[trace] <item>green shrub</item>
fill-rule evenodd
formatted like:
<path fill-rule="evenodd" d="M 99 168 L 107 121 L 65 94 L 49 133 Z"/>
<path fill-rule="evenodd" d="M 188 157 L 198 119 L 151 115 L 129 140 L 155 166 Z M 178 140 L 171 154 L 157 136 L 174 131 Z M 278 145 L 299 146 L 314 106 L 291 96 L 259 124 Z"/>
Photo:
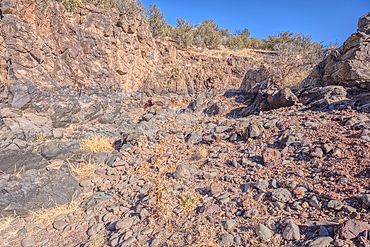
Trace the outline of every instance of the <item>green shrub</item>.
<path fill-rule="evenodd" d="M 243 48 L 244 46 L 242 39 L 238 35 L 234 35 L 230 37 L 229 37 L 226 43 L 227 47 L 233 50 L 238 50 Z"/>
<path fill-rule="evenodd" d="M 185 49 L 191 45 L 193 44 L 194 28 L 192 24 L 190 22 L 180 18 L 178 18 L 176 27 L 172 30 L 171 36 L 173 40 L 177 45 L 178 49 Z"/>
<path fill-rule="evenodd" d="M 196 25 L 195 37 L 195 41 L 194 39 L 196 45 L 201 46 L 204 41 L 205 46 L 210 49 L 217 49 L 221 42 L 221 33 L 219 32 L 219 28 L 217 24 L 212 20 L 206 20 L 202 23 Z"/>
<path fill-rule="evenodd" d="M 149 9 L 147 17 L 149 24 L 150 30 L 154 38 L 160 37 L 164 38 L 166 36 L 166 32 L 167 24 L 166 18 L 164 18 L 164 13 L 158 8 L 156 4 L 149 6 Z"/>

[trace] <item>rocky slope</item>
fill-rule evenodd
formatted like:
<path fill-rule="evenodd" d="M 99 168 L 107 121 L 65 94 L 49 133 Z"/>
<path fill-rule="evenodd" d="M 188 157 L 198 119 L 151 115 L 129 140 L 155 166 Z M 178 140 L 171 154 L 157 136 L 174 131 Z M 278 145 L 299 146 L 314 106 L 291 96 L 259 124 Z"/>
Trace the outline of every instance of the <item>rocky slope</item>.
<path fill-rule="evenodd" d="M 297 91 L 274 88 L 273 77 L 263 68 L 242 73 L 249 60 L 241 58 L 213 60 L 177 50 L 139 35 L 148 31 L 139 16 L 98 10 L 88 6 L 81 7 L 74 15 L 63 12 L 60 4 L 54 2 L 32 1 L 14 1 L 2 2 L 2 57 L 2 78 L 8 85 L 2 93 L 0 141 L 0 213 L 5 217 L 0 220 L 0 242 L 2 246 L 214 246 L 368 246 L 370 242 L 370 194 L 369 179 L 370 127 L 368 78 L 349 75 L 367 75 L 363 66 L 347 67 L 354 58 L 369 66 L 369 59 L 350 55 L 345 47 L 352 41 L 353 34 L 334 58 L 330 54 L 305 81 L 305 87 Z M 160 85 L 162 96 L 142 97 L 137 92 L 123 93 L 125 84 L 135 90 L 142 86 L 152 90 L 150 80 L 137 79 L 143 76 L 173 68 L 185 68 L 188 61 L 196 72 L 209 65 L 214 74 L 226 76 L 228 91 L 202 91 L 207 71 L 189 87 L 200 91 L 187 101 L 167 92 L 190 93 L 185 77 L 180 75 L 181 85 L 175 90 L 163 91 L 169 84 Z M 367 14 L 359 20 L 358 40 L 350 54 L 369 53 L 367 46 L 369 19 Z M 111 150 L 88 150 L 83 141 L 96 135 L 110 139 Z M 340 82 L 333 79 L 339 73 L 348 79 Z M 126 59 L 132 59 L 134 65 L 128 68 Z M 114 48 L 113 41 L 127 48 Z M 216 68 L 230 68 L 224 73 Z M 125 67 L 116 68 L 121 60 Z M 114 58 L 120 52 L 122 60 Z M 160 54 L 167 49 L 168 55 Z"/>
<path fill-rule="evenodd" d="M 249 58 L 233 56 L 226 58 L 216 58 L 178 50 L 173 46 L 164 44 L 153 39 L 149 31 L 147 22 L 137 12 L 121 13 L 98 9 L 89 5 L 83 5 L 71 13 L 66 12 L 63 6 L 55 1 L 9 0 L 2 2 L 2 8 L 0 48 L 1 60 L 0 70 L 2 89 L 0 102 L 22 110 L 30 107 L 38 112 L 48 112 L 55 126 L 65 125 L 78 119 L 75 115 L 79 113 L 78 117 L 88 119 L 96 118 L 108 111 L 112 115 L 117 114 L 121 107 L 120 103 L 133 92 L 142 92 L 146 95 L 165 94 L 191 95 L 202 90 L 223 89 L 238 86 L 245 70 L 254 66 L 254 61 Z M 84 113 L 84 109 L 90 107 L 94 113 Z M 5 90 L 4 85 L 10 87 Z M 64 123 L 59 122 L 62 117 Z"/>

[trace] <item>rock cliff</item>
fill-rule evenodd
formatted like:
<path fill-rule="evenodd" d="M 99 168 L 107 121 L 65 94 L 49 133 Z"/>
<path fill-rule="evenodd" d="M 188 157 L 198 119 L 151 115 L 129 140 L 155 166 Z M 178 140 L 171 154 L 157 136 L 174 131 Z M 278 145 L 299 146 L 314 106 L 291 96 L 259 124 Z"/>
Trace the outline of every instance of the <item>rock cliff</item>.
<path fill-rule="evenodd" d="M 75 114 L 79 113 L 78 118 L 93 119 L 103 115 L 105 111 L 112 115 L 118 114 L 122 100 L 129 92 L 142 92 L 147 95 L 172 93 L 183 95 L 192 95 L 202 89 L 221 89 L 238 86 L 245 71 L 253 66 L 252 58 L 236 57 L 216 58 L 185 51 L 179 51 L 175 47 L 156 40 L 151 36 L 147 22 L 140 14 L 132 12 L 122 13 L 98 9 L 91 5 L 81 5 L 72 13 L 66 12 L 65 8 L 57 1 L 30 0 L 8 0 L 2 2 L 2 9 L 0 47 L 0 77 L 2 88 L 0 99 L 2 106 L 6 105 L 23 110 L 30 107 L 40 112 L 47 112 L 52 118 L 54 126 L 64 126 L 76 120 Z"/>

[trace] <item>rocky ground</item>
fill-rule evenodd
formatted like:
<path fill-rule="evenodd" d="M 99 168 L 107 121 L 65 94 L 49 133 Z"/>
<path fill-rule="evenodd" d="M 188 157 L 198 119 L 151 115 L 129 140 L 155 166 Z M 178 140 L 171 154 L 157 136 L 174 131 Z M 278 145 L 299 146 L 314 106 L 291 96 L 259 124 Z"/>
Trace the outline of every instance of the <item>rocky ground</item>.
<path fill-rule="evenodd" d="M 19 213 L 24 217 L 4 216 L 10 225 L 1 232 L 3 246 L 211 246 L 215 245 L 228 246 L 366 246 L 370 244 L 369 231 L 370 189 L 369 185 L 370 117 L 369 113 L 360 113 L 345 105 L 336 109 L 316 111 L 302 104 L 263 112 L 243 118 L 231 117 L 229 113 L 240 107 L 241 96 L 224 97 L 221 93 L 206 97 L 199 97 L 188 105 L 165 98 L 152 99 L 145 107 L 129 109 L 112 124 L 100 124 L 97 120 L 82 122 L 68 128 L 53 128 L 50 136 L 39 142 L 17 144 L 24 149 L 32 148 L 47 160 L 49 172 L 55 169 L 73 176 L 56 174 L 54 178 L 75 186 L 77 192 L 76 203 L 44 218 L 36 214 Z M 84 150 L 80 146 L 83 138 L 95 135 L 109 137 L 116 150 L 96 153 Z M 30 168 L 24 172 L 16 170 L 13 174 L 0 175 L 1 189 L 9 193 L 14 185 L 26 187 L 26 179 L 36 171 Z M 70 170 L 72 164 L 86 166 L 89 158 L 93 164 L 91 173 L 77 174 Z M 74 183 L 63 176 L 77 179 L 79 183 Z M 9 206 L 2 212 L 11 212 Z"/>
<path fill-rule="evenodd" d="M 279 88 L 272 68 L 257 68 L 253 58 L 232 56 L 223 58 L 214 58 L 180 51 L 154 40 L 141 17 L 133 12 L 121 13 L 97 9 L 84 4 L 73 13 L 67 13 L 61 4 L 56 1 L 13 0 L 1 4 L 0 71 L 0 225 L 0 246 L 61 246 L 66 247 L 85 246 L 370 246 L 370 189 L 369 184 L 370 114 L 370 12 L 360 18 L 357 31 L 338 49 L 327 50 L 324 58 L 296 88 Z"/>

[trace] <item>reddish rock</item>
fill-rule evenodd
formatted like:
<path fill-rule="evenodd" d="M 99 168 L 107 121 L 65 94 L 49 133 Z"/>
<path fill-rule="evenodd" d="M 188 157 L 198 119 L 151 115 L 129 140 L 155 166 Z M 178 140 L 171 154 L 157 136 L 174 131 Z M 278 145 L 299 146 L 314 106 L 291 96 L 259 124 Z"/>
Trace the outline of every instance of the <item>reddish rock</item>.
<path fill-rule="evenodd" d="M 281 155 L 279 151 L 275 149 L 269 148 L 265 148 L 262 155 L 263 161 L 265 163 L 272 162 L 270 161 L 275 162 L 281 158 Z"/>
<path fill-rule="evenodd" d="M 245 195 L 239 198 L 237 202 L 240 206 L 245 207 L 247 207 L 249 203 L 250 198 L 248 194 L 246 195 Z"/>
<path fill-rule="evenodd" d="M 212 184 L 211 182 L 210 189 L 212 194 L 218 193 L 222 193 L 224 190 L 223 191 L 223 186 L 221 184 L 214 182 Z"/>
<path fill-rule="evenodd" d="M 216 204 L 206 203 L 208 204 L 204 204 L 200 210 L 200 213 L 202 213 L 206 215 L 212 215 L 214 213 L 219 211 L 220 210 L 220 206 Z"/>
<path fill-rule="evenodd" d="M 363 221 L 355 220 L 349 220 L 340 225 L 339 227 L 337 231 L 337 232 L 342 239 L 353 239 L 361 236 L 364 231 L 366 231 L 370 230 L 370 225 L 367 223 Z"/>
<path fill-rule="evenodd" d="M 278 129 L 283 131 L 284 130 L 288 127 L 292 125 L 295 125 L 297 123 L 296 119 L 289 119 L 291 120 L 287 120 L 283 122 L 279 122 L 277 125 Z"/>
<path fill-rule="evenodd" d="M 303 198 L 304 194 L 304 193 L 301 188 L 296 188 L 293 190 L 293 194 L 299 199 Z"/>
<path fill-rule="evenodd" d="M 298 177 L 303 177 L 304 176 L 304 172 L 300 169 L 298 169 L 295 171 L 295 175 L 300 176 Z"/>

